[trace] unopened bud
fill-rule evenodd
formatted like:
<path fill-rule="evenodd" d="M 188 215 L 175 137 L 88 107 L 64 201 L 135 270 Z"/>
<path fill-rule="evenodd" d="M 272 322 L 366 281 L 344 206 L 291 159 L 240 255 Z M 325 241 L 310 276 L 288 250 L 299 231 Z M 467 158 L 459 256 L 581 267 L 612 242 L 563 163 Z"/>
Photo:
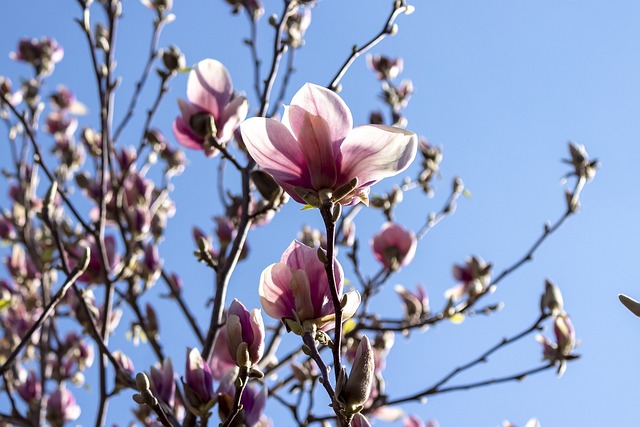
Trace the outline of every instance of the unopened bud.
<path fill-rule="evenodd" d="M 185 68 L 186 64 L 185 56 L 177 46 L 171 45 L 166 49 L 162 50 L 162 59 L 163 63 L 167 70 L 171 73 L 176 72 L 180 70 Z"/>
<path fill-rule="evenodd" d="M 394 23 L 388 31 L 388 34 L 394 36 L 392 35 L 396 35 L 398 33 L 399 29 L 398 25 Z"/>
<path fill-rule="evenodd" d="M 136 385 L 138 390 L 142 392 L 150 389 L 150 383 L 149 379 L 145 373 L 144 372 L 140 372 L 136 374 Z"/>
<path fill-rule="evenodd" d="M 360 412 L 369 398 L 375 376 L 374 371 L 375 366 L 373 350 L 369 341 L 368 337 L 364 336 L 360 342 L 349 377 L 344 388 L 345 410 L 348 414 Z"/>

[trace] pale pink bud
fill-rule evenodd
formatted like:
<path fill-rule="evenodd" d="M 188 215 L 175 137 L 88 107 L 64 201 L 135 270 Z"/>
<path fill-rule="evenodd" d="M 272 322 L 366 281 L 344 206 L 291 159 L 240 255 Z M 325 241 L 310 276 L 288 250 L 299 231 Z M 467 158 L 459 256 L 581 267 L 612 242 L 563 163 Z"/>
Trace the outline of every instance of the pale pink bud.
<path fill-rule="evenodd" d="M 62 384 L 52 393 L 47 401 L 46 419 L 54 426 L 62 426 L 66 422 L 76 420 L 80 415 L 81 409 L 76 403 L 75 399 L 71 391 L 67 390 L 64 383 L 60 383 Z"/>
<path fill-rule="evenodd" d="M 187 86 L 187 102 L 181 99 L 178 101 L 182 116 L 176 118 L 173 125 L 174 134 L 179 142 L 184 146 L 191 149 L 204 150 L 207 156 L 213 156 L 219 153 L 217 149 L 209 145 L 200 125 L 196 126 L 196 122 L 200 120 L 205 127 L 209 121 L 213 122 L 210 130 L 219 143 L 224 145 L 231 140 L 234 131 L 244 119 L 248 112 L 248 102 L 244 96 L 234 96 L 232 82 L 228 72 L 221 62 L 211 59 L 205 59 L 196 64 L 189 74 Z"/>
<path fill-rule="evenodd" d="M 374 379 L 375 364 L 374 359 L 374 353 L 369 340 L 367 336 L 363 336 L 358 347 L 352 367 L 352 368 L 343 391 L 343 398 L 346 406 L 345 409 L 348 413 L 360 412 L 369 398 L 371 392 Z"/>
<path fill-rule="evenodd" d="M 171 360 L 168 356 L 163 362 L 162 365 L 156 366 L 152 366 L 150 369 L 150 388 L 152 391 L 154 396 L 164 402 L 170 407 L 174 407 L 175 389 L 175 376 Z"/>
<path fill-rule="evenodd" d="M 390 271 L 395 271 L 409 264 L 414 257 L 417 245 L 417 239 L 414 233 L 397 224 L 388 222 L 384 224 L 381 231 L 374 236 L 371 245 L 372 249 L 377 260 L 382 264 L 384 268 Z"/>
<path fill-rule="evenodd" d="M 214 397 L 213 390 L 213 379 L 209 366 L 202 358 L 198 349 L 194 348 L 188 351 L 187 361 L 185 375 L 185 391 L 190 405 L 196 409 L 209 404 Z"/>
<path fill-rule="evenodd" d="M 265 333 L 263 321 L 261 313 L 259 309 L 255 309 L 249 312 L 241 302 L 234 298 L 228 311 L 226 326 L 226 334 L 227 342 L 230 354 L 238 366 L 244 366 L 249 367 L 258 363 L 262 356 L 264 349 L 264 337 Z M 240 345 L 244 343 L 246 346 Z"/>

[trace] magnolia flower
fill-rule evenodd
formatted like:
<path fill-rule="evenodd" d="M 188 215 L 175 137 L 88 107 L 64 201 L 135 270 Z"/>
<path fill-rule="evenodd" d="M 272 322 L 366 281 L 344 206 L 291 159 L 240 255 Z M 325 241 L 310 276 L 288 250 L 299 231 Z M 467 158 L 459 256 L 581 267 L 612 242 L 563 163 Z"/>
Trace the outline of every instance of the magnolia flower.
<path fill-rule="evenodd" d="M 386 270 L 395 271 L 409 264 L 414 257 L 417 245 L 417 239 L 414 233 L 397 224 L 388 222 L 384 224 L 381 231 L 374 236 L 371 242 L 372 249 L 376 258 L 383 266 Z"/>
<path fill-rule="evenodd" d="M 170 407 L 174 407 L 175 393 L 175 376 L 171 360 L 168 356 L 164 360 L 161 365 L 150 367 L 150 387 L 155 397 L 163 401 Z"/>
<path fill-rule="evenodd" d="M 21 398 L 30 405 L 40 400 L 42 395 L 42 389 L 40 381 L 37 375 L 32 368 L 27 376 L 26 371 L 22 370 L 20 372 L 20 383 L 16 388 Z"/>
<path fill-rule="evenodd" d="M 188 351 L 184 385 L 186 398 L 193 412 L 201 415 L 207 413 L 214 403 L 213 382 L 212 374 L 208 364 L 203 359 L 198 349 L 194 348 Z"/>
<path fill-rule="evenodd" d="M 182 99 L 178 100 L 182 116 L 176 118 L 173 125 L 174 134 L 179 142 L 187 148 L 204 150 L 206 155 L 210 157 L 216 155 L 218 151 L 207 139 L 214 136 L 219 144 L 225 144 L 230 141 L 235 130 L 248 114 L 248 103 L 245 97 L 240 95 L 234 96 L 231 78 L 223 64 L 216 60 L 206 59 L 201 61 L 190 71 L 187 86 L 187 94 L 188 102 Z"/>
<path fill-rule="evenodd" d="M 371 425 L 368 420 L 365 416 L 359 413 L 356 413 L 352 419 L 351 424 L 352 427 L 371 427 Z"/>
<path fill-rule="evenodd" d="M 342 99 L 332 91 L 307 82 L 294 96 L 290 105 L 286 108 L 281 122 L 273 119 L 257 117 L 246 120 L 240 127 L 248 152 L 262 169 L 271 174 L 278 184 L 297 201 L 317 207 L 327 199 L 345 205 L 351 205 L 361 201 L 368 203 L 369 187 L 384 178 L 396 175 L 406 169 L 414 159 L 417 148 L 416 134 L 402 129 L 378 125 L 365 125 L 353 128 L 351 112 Z"/>
<path fill-rule="evenodd" d="M 60 426 L 64 425 L 66 421 L 71 421 L 75 420 L 80 416 L 81 410 L 76 401 L 71 391 L 67 390 L 64 383 L 61 383 L 60 387 L 53 392 L 47 401 L 46 418 L 51 424 L 53 426 Z"/>
<path fill-rule="evenodd" d="M 481 257 L 473 256 L 466 259 L 465 265 L 454 265 L 452 270 L 454 278 L 462 282 L 445 292 L 445 296 L 454 300 L 458 300 L 467 295 L 473 298 L 486 291 L 490 283 L 490 276 L 492 264 L 487 264 Z"/>
<path fill-rule="evenodd" d="M 580 356 L 571 354 L 576 345 L 575 330 L 568 316 L 563 314 L 554 317 L 554 325 L 553 329 L 556 340 L 555 343 L 542 335 L 537 335 L 535 339 L 543 345 L 543 359 L 554 363 L 558 365 L 558 375 L 561 376 L 566 369 L 566 360 L 574 359 Z"/>
<path fill-rule="evenodd" d="M 226 338 L 229 351 L 233 359 L 238 366 L 245 366 L 249 367 L 259 362 L 264 351 L 264 339 L 265 331 L 262 316 L 259 309 L 255 309 L 249 312 L 241 302 L 235 299 L 230 306 L 225 327 L 226 333 Z"/>
<path fill-rule="evenodd" d="M 227 374 L 228 372 L 236 367 L 235 360 L 230 354 L 226 336 L 227 336 L 226 328 L 221 328 L 215 339 L 213 349 L 213 353 L 209 362 L 209 366 L 213 377 L 215 380 L 219 380 Z"/>
<path fill-rule="evenodd" d="M 375 367 L 374 352 L 367 336 L 363 336 L 357 348 L 350 374 L 344 383 L 339 380 L 339 386 L 336 387 L 336 393 L 340 393 L 340 398 L 345 405 L 344 410 L 349 414 L 357 413 L 362 410 L 370 395 L 375 377 Z"/>
<path fill-rule="evenodd" d="M 263 386 L 259 388 L 253 383 L 249 383 L 243 391 L 241 399 L 241 409 L 234 420 L 231 426 L 260 427 L 266 427 L 271 426 L 270 420 L 263 414 L 268 396 L 267 391 L 267 387 Z M 233 408 L 234 397 L 236 393 L 236 387 L 235 382 L 237 375 L 237 368 L 236 368 L 223 377 L 220 382 L 217 392 L 218 404 L 218 412 L 222 421 L 226 421 Z"/>
<path fill-rule="evenodd" d="M 294 240 L 283 254 L 280 263 L 276 263 L 269 266 L 262 272 L 259 288 L 259 293 L 263 309 L 270 316 L 276 319 L 282 319 L 288 328 L 292 329 L 295 333 L 300 334 L 306 329 L 314 325 L 320 330 L 326 331 L 334 328 L 335 316 L 335 311 L 331 298 L 329 284 L 324 265 L 318 258 L 316 249 L 304 245 Z M 350 291 L 345 294 L 346 302 L 343 306 L 342 320 L 346 320 L 353 316 L 360 302 L 360 294 L 356 291 Z M 342 294 L 343 286 L 343 269 L 336 259 L 334 266 L 336 284 L 339 300 L 344 301 Z"/>
<path fill-rule="evenodd" d="M 368 65 L 375 73 L 378 80 L 393 80 L 403 71 L 403 59 L 399 57 L 394 59 L 381 55 L 367 55 L 367 61 Z"/>

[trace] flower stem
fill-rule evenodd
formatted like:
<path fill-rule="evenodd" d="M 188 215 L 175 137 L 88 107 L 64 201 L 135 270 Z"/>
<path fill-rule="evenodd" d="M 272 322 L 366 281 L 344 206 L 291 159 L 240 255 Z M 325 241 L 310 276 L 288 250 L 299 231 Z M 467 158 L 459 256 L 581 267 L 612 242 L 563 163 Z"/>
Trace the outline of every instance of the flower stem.
<path fill-rule="evenodd" d="M 334 344 L 332 350 L 334 362 L 334 369 L 336 380 L 337 381 L 341 365 L 341 350 L 342 328 L 342 308 L 337 286 L 334 269 L 335 263 L 335 225 L 338 218 L 334 218 L 334 203 L 331 201 L 327 201 L 320 208 L 321 214 L 325 225 L 327 238 L 327 261 L 325 264 L 325 270 L 328 278 L 332 301 L 334 306 L 335 314 Z"/>

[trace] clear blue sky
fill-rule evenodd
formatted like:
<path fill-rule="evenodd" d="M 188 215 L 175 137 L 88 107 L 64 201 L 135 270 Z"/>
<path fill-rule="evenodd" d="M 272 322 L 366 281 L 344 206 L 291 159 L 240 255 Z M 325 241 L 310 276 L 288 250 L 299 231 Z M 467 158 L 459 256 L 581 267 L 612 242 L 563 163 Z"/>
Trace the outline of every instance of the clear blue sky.
<path fill-rule="evenodd" d="M 400 306 L 392 288 L 397 282 L 409 287 L 424 282 L 435 307 L 443 306 L 443 292 L 454 284 L 450 267 L 474 253 L 493 263 L 499 272 L 520 257 L 540 233 L 545 220 L 555 220 L 564 210 L 564 195 L 558 179 L 569 170 L 559 160 L 567 156 L 567 140 L 582 144 L 603 163 L 594 182 L 583 191 L 582 210 L 542 247 L 535 260 L 507 279 L 490 300 L 506 302 L 502 313 L 468 320 L 461 325 L 443 324 L 408 341 L 398 336 L 386 373 L 389 394 L 399 396 L 418 390 L 502 339 L 527 327 L 537 316 L 539 294 L 547 277 L 559 284 L 579 338 L 581 359 L 571 364 L 561 380 L 547 372 L 522 382 L 434 397 L 425 405 L 408 405 L 406 411 L 439 420 L 443 427 L 498 426 L 506 417 L 519 426 L 535 415 L 544 427 L 615 425 L 637 425 L 638 371 L 640 321 L 620 306 L 616 297 L 618 291 L 640 297 L 637 269 L 639 236 L 636 170 L 640 148 L 640 3 L 632 0 L 449 1 L 417 1 L 415 14 L 399 18 L 400 33 L 377 46 L 372 52 L 404 57 L 406 67 L 400 78 L 412 78 L 416 90 L 406 114 L 412 130 L 444 148 L 443 177 L 432 200 L 409 194 L 397 218 L 407 226 L 419 227 L 427 212 L 441 208 L 453 176 L 460 175 L 474 196 L 460 201 L 457 212 L 424 238 L 413 264 L 394 277 L 372 307 L 385 313 L 399 313 Z M 4 1 L 0 22 L 0 73 L 17 82 L 29 69 L 8 59 L 19 37 L 53 36 L 65 47 L 65 57 L 45 90 L 52 91 L 59 82 L 68 85 L 92 112 L 81 120 L 81 125 L 97 125 L 96 102 L 85 41 L 73 19 L 80 15 L 75 0 Z M 212 230 L 211 218 L 220 208 L 215 188 L 215 162 L 191 151 L 187 171 L 175 180 L 174 199 L 179 209 L 161 249 L 167 268 L 183 276 L 187 298 L 195 307 L 202 326 L 209 316 L 200 303 L 211 294 L 212 275 L 192 258 L 191 226 Z M 327 85 L 353 44 L 364 42 L 380 29 L 392 2 L 379 0 L 322 1 L 313 11 L 313 19 L 286 100 L 306 81 Z M 249 32 L 246 18 L 230 16 L 228 5 L 221 0 L 176 1 L 174 12 L 179 18 L 165 29 L 160 45 L 176 44 L 185 52 L 188 65 L 210 56 L 227 65 L 237 89 L 246 91 L 254 108 L 249 50 L 240 42 Z M 257 286 L 261 269 L 276 260 L 305 222 L 319 227 L 317 211 L 301 212 L 292 202 L 270 227 L 256 231 L 250 238 L 252 260 L 241 265 L 232 282 L 231 296 L 241 298 L 247 306 L 258 307 Z M 118 44 L 118 73 L 124 76 L 117 116 L 122 117 L 130 92 L 146 58 L 152 13 L 137 1 L 127 1 Z M 353 111 L 355 123 L 365 123 L 371 110 L 383 107 L 377 100 L 377 83 L 361 58 L 344 79 L 342 95 Z M 492 362 L 463 377 L 461 381 L 490 378 L 536 366 L 541 355 L 538 343 L 531 339 L 498 355 Z M 185 349 L 196 342 L 170 319 L 161 317 L 161 337 L 182 372 Z M 185 97 L 186 77 L 178 76 L 154 123 L 174 143 L 170 124 L 178 113 L 176 97 Z M 365 244 L 382 221 L 378 213 L 365 213 L 359 226 L 363 263 L 373 272 L 377 267 Z M 83 425 L 93 422 L 95 387 L 83 401 Z M 121 142 L 137 143 L 141 113 Z M 148 351 L 140 350 L 134 356 L 137 369 L 148 369 Z M 130 405 L 127 396 L 112 403 L 113 421 L 126 421 L 114 409 Z M 260 39 L 263 54 L 271 33 L 263 18 Z M 7 166 L 8 146 L 0 144 L 0 166 Z M 268 1 L 267 15 L 281 9 L 280 2 Z M 0 180 L 0 201 L 6 201 L 7 183 Z M 131 347 L 122 335 L 113 340 L 114 346 Z M 378 192 L 392 185 L 391 181 L 378 184 Z M 141 102 L 146 106 L 153 92 L 148 91 Z M 157 84 L 153 77 L 147 86 L 154 91 Z M 274 419 L 277 427 L 293 423 Z"/>

